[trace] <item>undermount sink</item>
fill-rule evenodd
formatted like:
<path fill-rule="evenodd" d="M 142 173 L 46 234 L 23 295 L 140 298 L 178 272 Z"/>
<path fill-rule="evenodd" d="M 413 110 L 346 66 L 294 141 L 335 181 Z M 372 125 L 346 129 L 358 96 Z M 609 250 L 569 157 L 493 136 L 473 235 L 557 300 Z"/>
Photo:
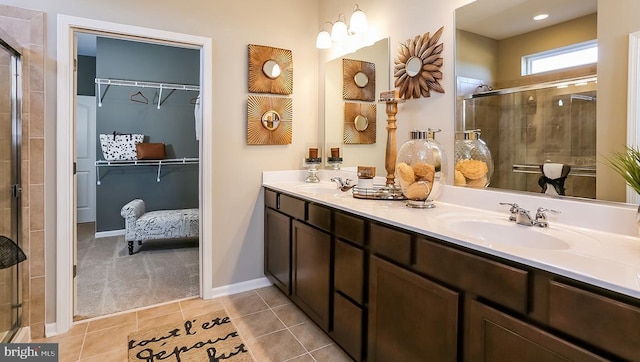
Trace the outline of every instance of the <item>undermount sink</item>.
<path fill-rule="evenodd" d="M 505 215 L 504 220 L 493 217 L 488 217 L 472 215 L 446 214 L 438 217 L 437 224 L 445 230 L 448 235 L 455 236 L 481 244 L 490 248 L 519 248 L 549 250 L 563 250 L 570 249 L 577 242 L 585 240 L 596 242 L 588 236 L 571 230 L 566 230 L 551 227 L 547 228 L 519 225 L 506 219 L 509 215 Z"/>
<path fill-rule="evenodd" d="M 350 191 L 344 192 L 338 189 L 336 183 L 323 182 L 318 183 L 308 183 L 296 186 L 295 185 L 295 190 L 299 192 L 307 193 L 312 194 L 322 194 L 326 195 L 337 196 L 350 195 Z"/>

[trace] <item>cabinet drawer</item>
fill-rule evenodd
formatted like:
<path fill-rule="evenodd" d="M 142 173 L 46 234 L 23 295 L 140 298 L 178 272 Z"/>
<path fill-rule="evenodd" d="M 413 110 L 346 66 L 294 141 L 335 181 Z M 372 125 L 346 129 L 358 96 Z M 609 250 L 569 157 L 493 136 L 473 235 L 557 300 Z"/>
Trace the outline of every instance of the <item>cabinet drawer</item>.
<path fill-rule="evenodd" d="M 468 305 L 467 313 L 468 333 L 465 337 L 468 348 L 467 360 L 476 362 L 491 361 L 579 361 L 583 362 L 592 361 L 605 361 L 605 359 L 591 353 L 562 339 L 525 322 L 498 311 L 475 300 L 471 300 Z"/>
<path fill-rule="evenodd" d="M 312 225 L 317 227 L 325 231 L 330 232 L 331 230 L 331 211 L 329 208 L 318 205 L 319 204 L 309 203 L 308 208 L 308 218 L 307 222 Z"/>
<path fill-rule="evenodd" d="M 332 335 L 341 347 L 353 358 L 357 361 L 362 360 L 362 342 L 363 320 L 363 314 L 362 309 L 352 303 L 337 293 L 334 293 L 334 316 L 333 331 Z"/>
<path fill-rule="evenodd" d="M 300 220 L 305 220 L 305 202 L 302 200 L 282 194 L 279 195 L 278 209 L 282 212 L 290 216 Z"/>
<path fill-rule="evenodd" d="M 408 266 L 411 262 L 411 235 L 407 233 L 380 225 L 381 224 L 371 223 L 370 230 L 370 239 L 372 252 Z"/>
<path fill-rule="evenodd" d="M 264 194 L 264 198 L 265 206 L 269 207 L 273 209 L 277 209 L 277 194 L 274 190 L 265 189 Z"/>
<path fill-rule="evenodd" d="M 358 303 L 362 305 L 363 301 L 363 292 L 364 256 L 363 251 L 340 241 L 336 239 L 335 248 L 335 289 L 340 291 L 348 296 Z"/>
<path fill-rule="evenodd" d="M 335 211 L 335 235 L 344 240 L 360 245 L 364 245 L 365 224 L 364 220 L 341 212 Z"/>
<path fill-rule="evenodd" d="M 622 302 L 557 282 L 551 281 L 549 287 L 549 324 L 553 327 L 625 359 L 636 360 L 640 357 L 640 344 L 638 340 L 640 333 L 640 309 Z"/>
<path fill-rule="evenodd" d="M 415 269 L 456 287 L 478 295 L 512 309 L 526 314 L 528 310 L 528 272 L 503 264 L 438 244 L 431 242 L 424 238 L 418 238 L 416 249 L 416 262 Z"/>

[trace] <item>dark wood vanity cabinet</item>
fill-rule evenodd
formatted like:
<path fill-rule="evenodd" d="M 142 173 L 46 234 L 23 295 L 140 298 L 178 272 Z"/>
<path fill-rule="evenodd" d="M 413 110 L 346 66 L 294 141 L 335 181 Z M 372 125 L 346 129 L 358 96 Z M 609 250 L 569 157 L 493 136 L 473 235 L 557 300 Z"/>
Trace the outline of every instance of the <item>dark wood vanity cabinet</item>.
<path fill-rule="evenodd" d="M 367 286 L 365 276 L 366 271 L 365 267 L 367 260 L 365 248 L 365 236 L 366 224 L 364 219 L 335 210 L 334 215 L 335 222 L 334 233 L 334 272 L 333 321 L 330 335 L 351 357 L 358 361 L 363 359 L 363 343 L 365 336 L 364 326 L 365 320 L 365 307 L 367 299 L 365 290 Z"/>
<path fill-rule="evenodd" d="M 274 284 L 284 292 L 344 350 L 356 361 L 584 361 L 617 360 L 640 361 L 640 300 L 559 275 L 362 217 L 266 189 L 265 194 L 265 273 Z"/>
<path fill-rule="evenodd" d="M 456 361 L 458 357 L 458 333 L 459 303 L 460 297 L 458 293 L 426 279 L 377 257 L 372 257 L 370 265 L 370 284 L 368 350 L 368 361 Z"/>
<path fill-rule="evenodd" d="M 265 273 L 272 283 L 288 296 L 291 292 L 290 287 L 290 281 L 291 265 L 290 261 L 291 251 L 290 253 L 291 218 L 272 209 L 265 208 L 265 228 L 264 269 Z"/>
<path fill-rule="evenodd" d="M 329 330 L 330 271 L 331 247 L 331 238 L 329 234 L 294 219 L 293 223 L 292 246 L 292 289 L 291 298 L 301 309 L 325 331 Z"/>
<path fill-rule="evenodd" d="M 477 362 L 492 361 L 604 361 L 607 360 L 572 344 L 550 333 L 479 302 L 475 300 L 469 300 L 466 316 L 468 329 L 466 333 L 468 352 L 465 360 Z"/>

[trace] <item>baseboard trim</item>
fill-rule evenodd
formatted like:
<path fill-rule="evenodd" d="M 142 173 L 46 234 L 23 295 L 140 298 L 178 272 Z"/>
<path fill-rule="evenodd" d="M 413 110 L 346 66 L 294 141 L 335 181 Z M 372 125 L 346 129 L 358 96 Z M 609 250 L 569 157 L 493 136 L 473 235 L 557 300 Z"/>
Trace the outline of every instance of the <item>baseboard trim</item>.
<path fill-rule="evenodd" d="M 95 234 L 95 238 L 99 238 L 108 237 L 118 236 L 125 235 L 125 229 L 122 229 L 118 230 L 113 230 L 97 232 Z"/>
<path fill-rule="evenodd" d="M 263 278 L 259 278 L 243 282 L 218 287 L 211 289 L 210 293 L 210 297 L 213 298 L 229 295 L 240 293 L 246 291 L 269 286 L 272 284 L 266 277 L 261 277 Z"/>
<path fill-rule="evenodd" d="M 31 342 L 31 337 L 30 328 L 28 325 L 27 327 L 23 327 L 19 329 L 14 337 L 12 338 L 11 343 L 27 343 Z"/>
<path fill-rule="evenodd" d="M 45 337 L 51 337 L 56 335 L 59 334 L 57 328 L 57 323 L 53 322 L 55 323 L 45 323 Z"/>

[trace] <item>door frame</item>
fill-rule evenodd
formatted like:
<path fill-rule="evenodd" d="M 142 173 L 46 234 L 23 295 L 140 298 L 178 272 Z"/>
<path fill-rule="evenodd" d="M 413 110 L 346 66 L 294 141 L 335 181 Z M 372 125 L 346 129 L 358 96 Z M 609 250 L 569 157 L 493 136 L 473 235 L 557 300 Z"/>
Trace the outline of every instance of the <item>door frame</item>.
<path fill-rule="evenodd" d="M 75 31 L 103 34 L 147 42 L 200 49 L 200 72 L 202 123 L 202 136 L 200 142 L 199 188 L 200 227 L 199 234 L 200 296 L 204 299 L 213 298 L 213 268 L 211 260 L 213 239 L 212 223 L 202 221 L 212 219 L 213 211 L 212 193 L 213 189 L 213 159 L 212 90 L 212 42 L 211 38 L 77 17 L 59 14 L 57 20 L 57 120 L 56 143 L 56 216 L 56 312 L 54 334 L 64 333 L 70 329 L 73 323 L 73 260 L 74 231 L 76 221 L 75 188 L 73 165 L 75 158 L 75 142 L 69 142 L 70 135 L 75 135 L 73 82 L 74 52 L 73 40 Z"/>

